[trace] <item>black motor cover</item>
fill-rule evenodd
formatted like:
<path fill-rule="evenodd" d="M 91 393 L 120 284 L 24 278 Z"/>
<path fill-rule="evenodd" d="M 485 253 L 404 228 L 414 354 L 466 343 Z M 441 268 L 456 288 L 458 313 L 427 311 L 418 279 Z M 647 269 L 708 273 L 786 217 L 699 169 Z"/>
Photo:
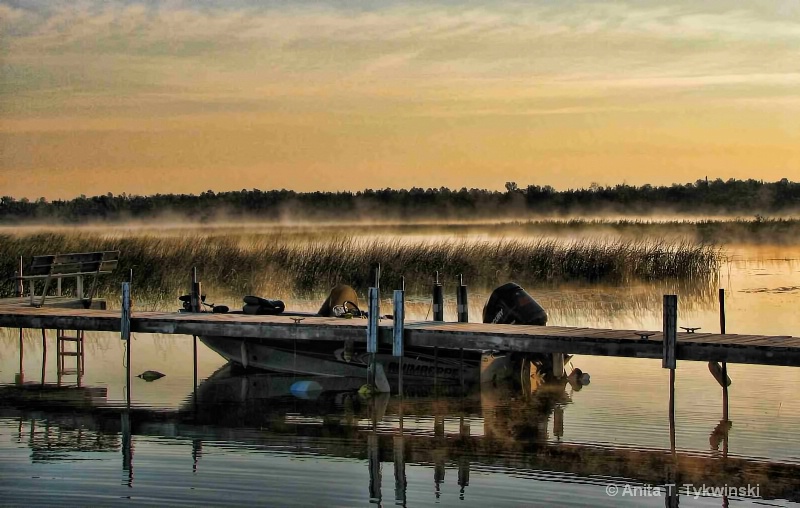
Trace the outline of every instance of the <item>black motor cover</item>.
<path fill-rule="evenodd" d="M 483 310 L 483 323 L 539 325 L 545 326 L 547 322 L 547 313 L 522 287 L 515 283 L 509 282 L 495 289 L 490 296 Z"/>

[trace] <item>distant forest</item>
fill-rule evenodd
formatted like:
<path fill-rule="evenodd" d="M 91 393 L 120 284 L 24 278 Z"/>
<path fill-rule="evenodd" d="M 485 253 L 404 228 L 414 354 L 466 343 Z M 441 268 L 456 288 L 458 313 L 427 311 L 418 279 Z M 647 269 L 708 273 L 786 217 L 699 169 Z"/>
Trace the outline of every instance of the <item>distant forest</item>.
<path fill-rule="evenodd" d="M 626 215 L 644 215 L 657 213 L 743 215 L 786 214 L 800 212 L 800 184 L 785 179 L 775 182 L 752 180 L 699 180 L 693 183 L 664 186 L 633 186 L 625 184 L 604 187 L 594 184 L 588 188 L 557 190 L 549 186 L 530 185 L 523 187 L 508 181 L 503 192 L 478 189 L 424 188 L 367 190 L 355 192 L 298 192 L 287 190 L 246 190 L 215 193 L 211 190 L 198 194 L 114 195 L 110 193 L 99 196 L 50 201 L 41 198 L 34 201 L 4 196 L 0 199 L 0 223 L 51 222 L 74 223 L 93 221 L 119 221 L 167 217 L 203 221 L 243 218 L 258 220 L 339 220 L 346 221 L 392 219 L 477 219 L 510 218 L 533 215 L 550 216 L 617 214 Z"/>

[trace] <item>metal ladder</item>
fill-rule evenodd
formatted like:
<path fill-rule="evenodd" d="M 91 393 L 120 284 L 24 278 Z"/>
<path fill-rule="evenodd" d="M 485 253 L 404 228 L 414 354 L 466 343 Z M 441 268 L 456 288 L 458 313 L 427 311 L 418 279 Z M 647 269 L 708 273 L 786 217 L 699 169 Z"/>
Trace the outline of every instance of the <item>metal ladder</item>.
<path fill-rule="evenodd" d="M 68 335 L 68 330 L 57 329 L 57 367 L 58 385 L 61 385 L 63 376 L 76 375 L 76 385 L 81 387 L 81 382 L 84 371 L 84 330 L 75 330 L 73 335 Z M 75 368 L 65 368 L 65 357 L 75 357 Z M 76 348 L 67 347 L 67 343 L 74 343 Z"/>

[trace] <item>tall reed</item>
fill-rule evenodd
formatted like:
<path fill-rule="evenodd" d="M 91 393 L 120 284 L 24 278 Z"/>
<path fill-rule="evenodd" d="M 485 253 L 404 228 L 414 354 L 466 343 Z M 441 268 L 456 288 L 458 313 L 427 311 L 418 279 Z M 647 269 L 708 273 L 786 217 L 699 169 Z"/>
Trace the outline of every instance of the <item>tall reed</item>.
<path fill-rule="evenodd" d="M 149 294 L 173 295 L 187 289 L 190 270 L 196 266 L 205 285 L 236 294 L 259 294 L 268 291 L 279 297 L 284 293 L 323 290 L 339 282 L 348 283 L 360 290 L 370 286 L 372 269 L 380 262 L 384 287 L 397 287 L 402 276 L 411 287 L 427 287 L 434 272 L 439 271 L 446 282 L 461 273 L 469 283 L 489 285 L 513 279 L 533 283 L 557 283 L 575 281 L 590 283 L 624 284 L 639 281 L 688 280 L 699 282 L 716 279 L 721 260 L 720 249 L 708 244 L 683 242 L 671 244 L 661 241 L 517 239 L 485 240 L 463 239 L 421 239 L 341 236 L 317 237 L 307 240 L 275 233 L 247 236 L 240 235 L 111 237 L 93 233 L 42 233 L 30 235 L 0 235 L 0 274 L 12 276 L 19 255 L 29 262 L 31 256 L 38 254 L 119 249 L 121 253 L 119 269 L 112 275 L 101 279 L 101 291 L 115 291 L 132 270 L 135 288 Z M 5 278 L 0 285 L 1 296 L 9 296 L 13 290 L 13 280 Z"/>

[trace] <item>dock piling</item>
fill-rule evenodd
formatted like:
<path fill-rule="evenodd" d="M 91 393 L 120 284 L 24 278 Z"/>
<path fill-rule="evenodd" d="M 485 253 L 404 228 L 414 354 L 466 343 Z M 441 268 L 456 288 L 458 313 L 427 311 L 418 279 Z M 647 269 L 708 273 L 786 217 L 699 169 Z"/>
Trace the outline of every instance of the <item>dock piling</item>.
<path fill-rule="evenodd" d="M 130 363 L 131 349 L 130 331 L 131 327 L 131 310 L 130 283 L 124 282 L 122 285 L 122 299 L 121 322 L 121 340 L 126 341 L 126 397 L 128 409 L 130 407 L 131 383 L 131 361 Z"/>
<path fill-rule="evenodd" d="M 19 260 L 18 268 L 15 272 L 15 297 L 22 297 L 24 292 L 24 288 L 22 276 L 23 276 L 23 259 L 20 255 Z"/>
<path fill-rule="evenodd" d="M 377 287 L 370 287 L 368 293 L 368 312 L 367 335 L 367 353 L 369 354 L 368 383 L 370 386 L 374 386 L 376 368 L 375 359 L 378 348 L 378 333 L 379 311 L 379 295 Z"/>
<path fill-rule="evenodd" d="M 468 299 L 467 286 L 463 282 L 463 275 L 459 274 L 459 285 L 457 289 L 457 308 L 458 322 L 462 323 L 466 323 L 469 321 L 468 316 Z"/>
<path fill-rule="evenodd" d="M 405 317 L 404 302 L 404 289 L 399 290 L 395 290 L 393 294 L 393 356 L 399 358 L 398 383 L 398 392 L 402 393 L 403 361 L 405 348 L 404 345 L 404 321 Z"/>
<path fill-rule="evenodd" d="M 433 287 L 433 321 L 444 321 L 443 287 L 439 279 L 439 272 L 435 271 L 435 279 Z"/>
<path fill-rule="evenodd" d="M 663 295 L 663 349 L 662 368 L 676 369 L 677 324 L 677 295 Z"/>
<path fill-rule="evenodd" d="M 723 361 L 721 364 L 721 377 L 723 381 L 722 385 L 723 395 L 723 419 L 728 422 L 729 416 L 728 409 L 729 411 L 728 398 L 728 383 L 727 362 Z M 721 287 L 719 290 L 720 318 L 720 334 L 726 334 L 725 298 L 725 290 Z"/>
<path fill-rule="evenodd" d="M 662 367 L 669 369 L 669 421 L 670 443 L 672 453 L 675 454 L 675 381 L 677 337 L 677 295 L 663 295 L 663 350 Z"/>

